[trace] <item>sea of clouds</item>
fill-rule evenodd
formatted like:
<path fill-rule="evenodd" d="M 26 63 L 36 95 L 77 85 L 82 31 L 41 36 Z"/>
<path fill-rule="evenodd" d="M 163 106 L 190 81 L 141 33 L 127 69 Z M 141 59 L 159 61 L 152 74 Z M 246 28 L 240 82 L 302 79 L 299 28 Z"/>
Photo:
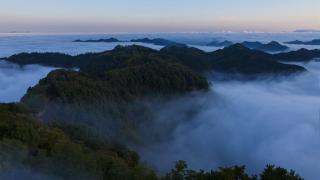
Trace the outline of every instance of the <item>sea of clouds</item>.
<path fill-rule="evenodd" d="M 158 107 L 156 123 L 153 128 L 164 125 L 168 126 L 174 125 L 174 132 L 168 139 L 160 143 L 155 142 L 144 148 L 135 148 L 140 154 L 143 160 L 163 173 L 171 168 L 175 161 L 182 159 L 187 161 L 191 168 L 207 170 L 221 166 L 246 165 L 251 174 L 261 171 L 266 164 L 274 164 L 295 170 L 307 179 L 315 179 L 319 169 L 320 151 L 320 62 L 314 62 L 303 64 L 309 72 L 293 77 L 274 80 L 261 80 L 245 82 L 237 81 L 230 81 L 224 82 L 212 80 L 210 91 L 205 94 L 195 94 Z M 109 50 L 115 47 L 117 43 L 110 44 L 96 43 L 72 43 L 73 40 L 78 38 L 87 39 L 92 36 L 24 36 L 20 37 L 14 36 L 0 37 L 0 57 L 5 57 L 22 52 L 60 52 L 74 55 L 81 53 Z M 28 87 L 35 85 L 39 80 L 47 75 L 53 68 L 32 65 L 22 67 L 0 60 L 0 102 L 17 102 L 25 93 Z M 244 34 L 240 35 L 227 33 L 218 35 L 170 36 L 173 40 L 184 40 L 191 43 L 200 44 L 212 39 L 219 38 L 237 41 L 248 40 L 257 40 L 265 42 L 272 40 L 288 41 L 297 39 L 302 40 L 309 40 L 319 35 L 302 35 L 296 36 L 276 34 Z M 145 35 L 118 35 L 118 38 L 127 39 L 145 37 Z M 101 35 L 94 38 L 111 37 L 115 35 Z M 215 49 L 200 46 L 205 50 L 210 51 Z M 145 45 L 157 49 L 162 48 L 157 46 Z M 188 114 L 191 110 L 195 110 L 192 116 Z M 154 35 L 150 37 L 158 37 Z"/>
<path fill-rule="evenodd" d="M 317 179 L 317 173 L 320 168 L 320 70 L 320 62 L 313 62 L 303 65 L 311 71 L 294 77 L 273 80 L 261 80 L 245 82 L 238 81 L 218 82 L 213 82 L 209 93 L 197 95 L 168 104 L 158 113 L 159 122 L 156 126 L 161 126 L 161 122 L 173 120 L 179 122 L 174 132 L 173 137 L 161 143 L 154 143 L 150 146 L 138 150 L 146 162 L 154 162 L 153 166 L 161 172 L 165 172 L 172 167 L 176 160 L 186 160 L 191 168 L 208 170 L 222 166 L 246 165 L 249 172 L 254 173 L 261 172 L 266 164 L 273 164 L 298 171 L 305 179 Z M 183 117 L 185 121 L 173 117 L 181 117 L 183 110 L 188 111 L 193 108 L 201 108 L 196 115 L 189 118 Z"/>
<path fill-rule="evenodd" d="M 160 49 L 163 47 L 150 44 L 125 42 L 109 43 L 78 43 L 73 41 L 77 39 L 82 39 L 82 40 L 106 38 L 114 37 L 120 40 L 128 40 L 147 37 L 152 38 L 163 38 L 187 44 L 206 51 L 213 51 L 223 47 L 210 47 L 205 45 L 214 40 L 222 41 L 227 40 L 234 42 L 253 41 L 259 41 L 265 43 L 275 40 L 281 43 L 296 40 L 308 41 L 314 39 L 320 39 L 320 33 L 245 33 L 236 33 L 229 32 L 225 33 L 160 33 L 138 34 L 98 34 L 76 35 L 47 35 L 43 34 L 39 35 L 25 34 L 0 34 L 0 57 L 6 57 L 17 53 L 28 52 L 59 52 L 74 55 L 89 52 L 99 52 L 112 49 L 118 45 L 128 45 L 137 44 L 156 49 Z M 301 48 L 314 49 L 320 49 L 320 46 L 292 45 L 287 45 L 292 50 L 296 50 Z"/>

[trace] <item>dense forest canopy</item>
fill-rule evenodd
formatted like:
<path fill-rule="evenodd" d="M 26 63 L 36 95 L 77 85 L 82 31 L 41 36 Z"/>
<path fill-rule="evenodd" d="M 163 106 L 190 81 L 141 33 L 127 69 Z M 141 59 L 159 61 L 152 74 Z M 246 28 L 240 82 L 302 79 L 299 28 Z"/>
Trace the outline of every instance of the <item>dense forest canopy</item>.
<path fill-rule="evenodd" d="M 157 98 L 166 98 L 172 96 L 177 96 L 194 91 L 206 91 L 209 87 L 208 81 L 201 75 L 184 66 L 173 61 L 169 61 L 156 57 L 149 53 L 154 51 L 150 49 L 135 46 L 126 48 L 121 47 L 117 47 L 114 51 L 102 53 L 94 56 L 89 55 L 90 62 L 84 67 L 81 67 L 79 71 L 61 70 L 57 70 L 50 73 L 34 87 L 29 89 L 26 95 L 22 98 L 22 102 L 28 106 L 36 114 L 47 121 L 60 121 L 72 123 L 76 122 L 80 122 L 87 126 L 97 129 L 98 132 L 104 132 L 106 138 L 118 137 L 119 142 L 123 138 L 127 140 L 136 140 L 143 135 L 138 133 L 138 125 L 144 122 L 152 121 L 151 105 L 147 102 L 141 102 L 140 100 L 148 97 Z M 136 115 L 143 114 L 143 117 Z"/>
<path fill-rule="evenodd" d="M 307 62 L 312 60 L 316 58 L 320 58 L 320 50 L 317 49 L 313 50 L 308 50 L 303 48 L 299 50 L 285 53 L 281 53 L 277 54 L 274 55 L 275 59 L 277 59 L 281 61 L 288 62 Z"/>
<path fill-rule="evenodd" d="M 70 179 L 155 179 L 155 175 L 153 171 L 146 168 L 139 163 L 139 159 L 137 154 L 119 146 L 103 142 L 105 141 L 98 142 L 98 138 L 93 140 L 96 141 L 94 146 L 87 141 L 81 141 L 75 136 L 75 131 L 77 130 L 79 134 L 82 133 L 80 129 L 68 130 L 59 128 L 53 124 L 51 125 L 46 125 L 33 118 L 26 108 L 20 105 L 10 104 L 0 104 L 0 118 L 1 116 L 0 126 L 1 130 L 0 139 L 1 172 L 3 173 L 10 170 L 17 171 L 22 168 L 27 168 L 30 172 L 46 174 L 48 177 Z"/>

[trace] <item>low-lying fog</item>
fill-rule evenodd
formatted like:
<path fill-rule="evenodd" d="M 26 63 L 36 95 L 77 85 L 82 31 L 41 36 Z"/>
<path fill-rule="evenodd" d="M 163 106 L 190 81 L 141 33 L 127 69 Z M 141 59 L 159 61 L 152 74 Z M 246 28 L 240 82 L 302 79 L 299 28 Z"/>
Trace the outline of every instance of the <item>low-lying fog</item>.
<path fill-rule="evenodd" d="M 251 174 L 261 171 L 266 164 L 273 164 L 296 170 L 307 179 L 316 179 L 320 166 L 319 162 L 320 156 L 320 62 L 313 62 L 304 66 L 311 71 L 293 78 L 276 81 L 267 80 L 243 83 L 238 81 L 232 82 L 214 82 L 209 94 L 203 95 L 198 95 L 166 105 L 159 115 L 159 120 L 167 119 L 167 121 L 175 120 L 180 122 L 174 133 L 174 137 L 169 141 L 159 144 L 154 144 L 147 148 L 139 149 L 141 156 L 148 162 L 154 162 L 153 166 L 163 173 L 171 168 L 176 160 L 186 160 L 191 168 L 207 170 L 221 166 L 246 165 Z M 173 117 L 181 117 L 182 109 L 198 108 L 201 103 L 201 111 L 187 122 Z M 176 111 L 172 110 L 180 108 Z"/>
<path fill-rule="evenodd" d="M 314 179 L 320 167 L 320 85 L 320 62 L 312 62 L 304 65 L 310 72 L 292 78 L 279 80 L 264 80 L 244 82 L 235 81 L 231 82 L 213 82 L 209 93 L 196 95 L 167 104 L 160 111 L 157 117 L 159 121 L 158 126 L 171 121 L 179 122 L 172 138 L 165 142 L 153 144 L 146 148 L 138 149 L 142 158 L 161 172 L 164 172 L 171 168 L 175 161 L 181 159 L 186 160 L 191 168 L 200 169 L 211 169 L 221 166 L 246 165 L 251 174 L 260 171 L 267 164 L 274 164 L 288 168 L 294 169 L 304 177 L 308 179 Z M 0 60 L 0 102 L 17 102 L 25 93 L 28 87 L 34 85 L 49 72 L 54 69 L 35 65 L 20 67 Z M 200 108 L 199 112 L 190 118 L 186 117 L 185 110 Z"/>
<path fill-rule="evenodd" d="M 32 65 L 21 67 L 17 65 L 5 62 L 0 60 L 0 102 L 15 102 L 19 101 L 21 97 L 25 94 L 28 88 L 28 87 L 36 85 L 40 79 L 45 77 L 53 68 L 45 67 L 36 65 Z"/>

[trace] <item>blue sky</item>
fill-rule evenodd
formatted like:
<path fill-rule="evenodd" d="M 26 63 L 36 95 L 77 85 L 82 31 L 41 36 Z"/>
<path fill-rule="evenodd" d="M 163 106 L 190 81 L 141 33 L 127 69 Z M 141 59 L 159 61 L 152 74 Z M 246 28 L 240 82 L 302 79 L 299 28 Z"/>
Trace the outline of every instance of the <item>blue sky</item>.
<path fill-rule="evenodd" d="M 320 0 L 222 0 L 112 0 L 5 0 L 1 2 L 0 11 L 0 32 L 21 31 L 44 32 L 201 32 L 224 31 L 290 31 L 296 29 L 320 29 Z"/>

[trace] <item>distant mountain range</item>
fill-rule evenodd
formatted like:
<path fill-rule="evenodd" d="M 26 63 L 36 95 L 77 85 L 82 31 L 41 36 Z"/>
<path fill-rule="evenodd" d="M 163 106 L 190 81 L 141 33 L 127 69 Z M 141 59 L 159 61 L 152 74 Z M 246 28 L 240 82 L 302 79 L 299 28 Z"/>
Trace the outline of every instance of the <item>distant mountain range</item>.
<path fill-rule="evenodd" d="M 115 38 L 110 38 L 106 39 L 102 39 L 92 40 L 93 39 L 87 40 L 82 40 L 78 39 L 73 41 L 74 42 L 109 42 L 107 43 L 114 42 L 124 42 L 122 41 L 121 41 Z"/>
<path fill-rule="evenodd" d="M 320 45 L 320 39 L 313 39 L 315 40 L 307 41 L 301 41 L 297 40 L 288 42 L 285 42 L 285 44 L 289 44 L 304 45 Z"/>
<path fill-rule="evenodd" d="M 185 45 L 175 45 L 167 46 L 158 51 L 141 46 L 133 46 L 123 47 L 119 46 L 114 49 L 115 50 L 98 53 L 92 53 L 75 56 L 57 53 L 23 53 L 11 56 L 5 60 L 22 65 L 35 64 L 58 67 L 88 69 L 92 64 L 92 58 L 99 57 L 100 61 L 96 61 L 101 65 L 94 65 L 96 73 L 98 69 L 105 69 L 110 66 L 117 65 L 118 61 L 111 61 L 114 62 L 105 66 L 101 64 L 102 62 L 109 63 L 108 61 L 118 57 L 122 60 L 124 53 L 131 57 L 147 58 L 150 56 L 167 61 L 172 61 L 187 67 L 197 72 L 203 73 L 210 71 L 214 71 L 231 74 L 233 73 L 246 75 L 271 74 L 286 74 L 295 72 L 304 71 L 305 69 L 299 66 L 288 65 L 277 62 L 278 61 L 289 61 L 293 59 L 298 60 L 310 60 L 313 58 L 320 57 L 320 52 L 315 51 L 303 50 L 295 52 L 277 54 L 273 55 L 261 51 L 249 49 L 241 44 L 235 44 L 223 49 L 208 53 L 196 48 L 189 47 Z M 107 52 L 108 56 L 104 56 Z"/>
<path fill-rule="evenodd" d="M 207 44 L 207 46 L 220 47 L 225 47 L 235 44 L 232 42 L 227 40 L 223 41 L 219 41 L 215 40 Z"/>
<path fill-rule="evenodd" d="M 312 29 L 299 29 L 301 30 L 296 30 L 293 32 L 302 33 L 308 33 L 308 32 L 312 33 L 316 33 L 320 32 L 320 30 Z"/>
<path fill-rule="evenodd" d="M 269 43 L 265 44 L 257 41 L 255 42 L 244 41 L 244 42 L 240 43 L 244 46 L 248 48 L 257 50 L 271 52 L 284 51 L 288 49 L 290 48 L 279 43 L 275 41 L 273 41 Z M 234 44 L 233 42 L 225 40 L 226 41 L 219 41 L 215 40 L 207 44 L 207 46 L 220 47 L 227 47 Z"/>
<path fill-rule="evenodd" d="M 106 43 L 119 42 L 134 42 L 145 43 L 157 45 L 162 46 L 166 46 L 177 45 L 175 46 L 181 45 L 185 45 L 182 43 L 180 43 L 173 41 L 161 38 L 149 39 L 150 38 L 135 39 L 128 41 L 122 41 L 116 38 L 108 38 L 106 39 L 102 39 L 92 40 L 94 39 L 86 40 L 82 40 L 78 39 L 73 41 L 74 42 L 95 42 L 93 43 L 102 42 Z"/>
<path fill-rule="evenodd" d="M 280 51 L 284 51 L 288 49 L 289 49 L 289 47 L 282 45 L 279 43 L 275 41 L 269 42 L 271 43 L 264 44 L 260 42 L 250 42 L 246 41 L 240 44 L 245 45 L 243 46 L 247 47 L 251 49 L 254 49 L 264 51 L 275 52 Z"/>
<path fill-rule="evenodd" d="M 173 45 L 178 46 L 182 46 L 185 44 L 169 40 L 160 38 L 152 39 L 146 38 L 142 38 L 144 39 L 134 39 L 129 42 L 135 42 L 146 43 L 162 46 L 171 46 Z"/>
<path fill-rule="evenodd" d="M 161 46 L 185 46 L 185 44 L 165 39 L 161 38 L 150 39 L 150 38 L 133 39 L 128 41 L 122 41 L 116 38 L 109 38 L 105 39 L 101 39 L 93 40 L 94 39 L 86 40 L 82 40 L 78 39 L 72 42 L 90 42 L 88 43 L 95 42 L 95 43 L 102 42 L 106 43 L 119 42 L 131 42 L 144 43 L 156 45 Z M 269 52 L 278 52 L 286 50 L 290 48 L 279 43 L 275 41 L 270 42 L 265 44 L 257 41 L 255 42 L 244 41 L 241 44 L 246 47 L 252 49 Z M 221 41 L 215 40 L 205 45 L 215 47 L 226 47 L 230 46 L 234 44 L 236 44 L 231 41 L 227 41 L 229 40 Z"/>

